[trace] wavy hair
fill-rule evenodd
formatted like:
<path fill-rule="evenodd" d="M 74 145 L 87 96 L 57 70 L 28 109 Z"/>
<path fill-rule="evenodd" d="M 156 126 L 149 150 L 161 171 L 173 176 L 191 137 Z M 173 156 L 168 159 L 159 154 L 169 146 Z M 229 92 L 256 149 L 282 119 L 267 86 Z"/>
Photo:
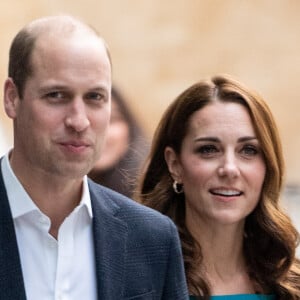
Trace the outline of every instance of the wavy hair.
<path fill-rule="evenodd" d="M 176 153 L 180 154 L 182 142 L 186 134 L 191 115 L 210 103 L 215 101 L 239 103 L 247 108 L 263 153 L 266 169 L 266 173 L 259 203 L 251 214 L 246 218 L 243 248 L 249 275 L 253 282 L 266 291 L 272 291 L 281 300 L 294 299 L 300 299 L 300 262 L 295 256 L 295 251 L 299 241 L 299 234 L 292 224 L 289 217 L 281 209 L 279 200 L 283 181 L 284 165 L 281 143 L 277 127 L 271 112 L 264 100 L 255 92 L 250 90 L 237 81 L 226 75 L 218 75 L 206 81 L 201 81 L 191 86 L 178 96 L 169 106 L 165 112 L 155 132 L 151 149 L 146 165 L 135 196 L 136 200 L 169 216 L 176 224 L 180 235 L 188 286 L 191 294 L 202 296 L 207 299 L 210 294 L 210 287 L 204 275 L 199 268 L 203 259 L 201 251 L 201 245 L 194 239 L 186 226 L 185 217 L 185 194 L 176 194 L 171 187 L 173 181 L 164 157 L 164 151 L 167 146 L 171 146 Z"/>

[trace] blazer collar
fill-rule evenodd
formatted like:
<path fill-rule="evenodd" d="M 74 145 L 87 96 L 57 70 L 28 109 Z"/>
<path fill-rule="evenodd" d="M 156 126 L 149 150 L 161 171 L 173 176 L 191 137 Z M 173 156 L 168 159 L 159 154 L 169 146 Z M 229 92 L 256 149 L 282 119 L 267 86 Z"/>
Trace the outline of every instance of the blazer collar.
<path fill-rule="evenodd" d="M 102 188 L 95 188 L 94 184 L 89 180 L 91 198 L 93 213 L 93 230 L 95 250 L 96 268 L 98 295 L 98 299 L 119 299 L 123 292 L 124 286 L 126 245 L 128 232 L 126 224 L 118 218 L 117 214 L 120 209 L 118 205 L 111 201 L 109 193 L 105 192 Z M 0 167 L 0 265 L 0 298 L 20 300 L 26 300 L 26 295 L 17 243 L 13 221 L 3 180 Z"/>
<path fill-rule="evenodd" d="M 12 216 L 10 209 L 7 195 L 3 180 L 1 168 L 1 158 L 0 165 L 0 246 L 1 244 L 0 251 L 0 298 L 7 299 L 16 299 L 21 300 L 26 299 L 25 289 L 22 272 L 16 237 Z"/>
<path fill-rule="evenodd" d="M 93 211 L 93 228 L 95 251 L 98 294 L 98 299 L 120 299 L 120 295 L 122 295 L 124 287 L 126 245 L 128 232 L 126 224 L 118 218 L 117 214 L 120 208 L 116 203 L 111 200 L 108 192 L 89 180 L 89 184 Z"/>

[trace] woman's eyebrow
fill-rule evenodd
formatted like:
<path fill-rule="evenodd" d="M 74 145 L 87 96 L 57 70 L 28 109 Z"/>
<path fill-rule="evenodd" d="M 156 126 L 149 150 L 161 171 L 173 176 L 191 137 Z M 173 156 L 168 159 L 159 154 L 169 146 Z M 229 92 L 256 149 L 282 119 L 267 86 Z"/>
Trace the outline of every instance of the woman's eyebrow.
<path fill-rule="evenodd" d="M 196 142 L 200 141 L 204 141 L 215 142 L 220 142 L 220 139 L 216 137 L 210 136 L 212 137 L 208 136 L 206 137 L 199 137 L 195 138 L 194 142 L 195 140 Z"/>

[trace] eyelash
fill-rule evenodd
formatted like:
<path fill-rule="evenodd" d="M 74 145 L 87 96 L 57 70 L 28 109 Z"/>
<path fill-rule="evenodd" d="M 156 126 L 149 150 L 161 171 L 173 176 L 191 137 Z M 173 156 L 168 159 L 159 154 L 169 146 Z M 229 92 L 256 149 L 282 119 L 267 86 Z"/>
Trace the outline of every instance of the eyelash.
<path fill-rule="evenodd" d="M 214 153 L 219 152 L 218 148 L 214 145 L 202 145 L 204 146 L 200 146 L 196 151 L 197 152 L 201 154 L 201 155 L 208 156 Z"/>
<path fill-rule="evenodd" d="M 208 144 L 209 145 L 203 145 L 196 149 L 196 152 L 200 154 L 201 156 L 208 157 L 212 156 L 215 154 L 220 152 L 221 151 L 217 146 Z M 260 153 L 260 151 L 257 146 L 251 145 L 246 145 L 243 145 L 239 152 L 240 153 L 244 156 L 248 157 L 255 156 Z"/>
<path fill-rule="evenodd" d="M 48 98 L 55 99 L 60 99 L 64 98 L 64 97 L 63 93 L 58 91 L 53 91 L 55 92 L 50 92 L 46 94 L 47 99 Z"/>
<path fill-rule="evenodd" d="M 61 102 L 66 101 L 72 99 L 72 95 L 65 92 L 57 91 L 53 91 L 46 94 L 45 93 L 45 98 L 46 98 L 53 102 Z M 105 96 L 103 94 L 96 92 L 88 92 L 84 97 L 86 101 L 92 101 L 95 103 L 99 101 L 103 101 L 105 100 Z"/>
<path fill-rule="evenodd" d="M 242 152 L 246 154 L 244 155 L 250 156 L 254 156 L 258 154 L 259 152 L 259 151 L 256 146 L 250 145 L 246 145 L 242 148 Z"/>
<path fill-rule="evenodd" d="M 98 101 L 104 100 L 105 99 L 104 95 L 103 95 L 100 93 L 94 92 L 90 92 L 86 97 L 86 98 Z"/>

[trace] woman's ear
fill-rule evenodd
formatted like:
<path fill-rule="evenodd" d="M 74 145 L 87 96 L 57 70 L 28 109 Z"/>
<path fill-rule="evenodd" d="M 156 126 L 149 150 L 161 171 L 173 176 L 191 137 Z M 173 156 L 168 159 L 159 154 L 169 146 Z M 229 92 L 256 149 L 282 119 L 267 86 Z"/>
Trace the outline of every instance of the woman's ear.
<path fill-rule="evenodd" d="M 167 164 L 169 171 L 174 181 L 177 181 L 178 183 L 182 183 L 181 172 L 181 166 L 179 158 L 177 153 L 169 146 L 165 148 L 164 154 L 165 160 Z"/>
<path fill-rule="evenodd" d="M 13 119 L 15 119 L 17 115 L 17 110 L 19 102 L 20 101 L 18 92 L 17 88 L 12 79 L 13 78 L 7 78 L 4 85 L 4 108 L 7 115 L 9 117 Z"/>

